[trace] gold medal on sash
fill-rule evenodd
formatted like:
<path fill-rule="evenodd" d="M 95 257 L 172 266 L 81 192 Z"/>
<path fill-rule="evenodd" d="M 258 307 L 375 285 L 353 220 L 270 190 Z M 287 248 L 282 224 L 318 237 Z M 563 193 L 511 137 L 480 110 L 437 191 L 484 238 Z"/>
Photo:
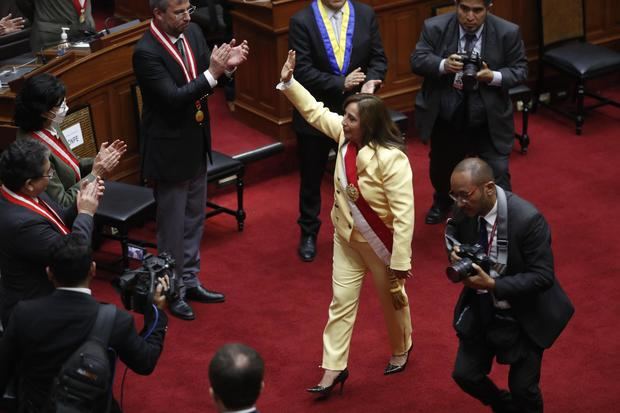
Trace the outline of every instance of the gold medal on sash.
<path fill-rule="evenodd" d="M 197 123 L 202 123 L 204 120 L 204 112 L 200 109 L 199 108 L 195 114 L 195 119 Z"/>
<path fill-rule="evenodd" d="M 359 197 L 359 192 L 356 187 L 352 184 L 348 184 L 346 188 L 346 192 L 347 196 L 352 202 L 356 202 Z"/>
<path fill-rule="evenodd" d="M 79 18 L 79 22 L 83 24 L 85 21 L 85 10 L 83 9 L 82 8 L 81 13 Z"/>

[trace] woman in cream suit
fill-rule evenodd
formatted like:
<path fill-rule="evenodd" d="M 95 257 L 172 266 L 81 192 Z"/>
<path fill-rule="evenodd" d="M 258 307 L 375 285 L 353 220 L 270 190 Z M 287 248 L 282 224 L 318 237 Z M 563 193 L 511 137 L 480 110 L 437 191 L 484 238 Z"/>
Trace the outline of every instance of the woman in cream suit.
<path fill-rule="evenodd" d="M 392 374 L 404 370 L 412 347 L 410 310 L 404 287 L 405 279 L 411 277 L 411 246 L 414 218 L 414 203 L 411 166 L 404 151 L 405 145 L 397 128 L 391 120 L 383 101 L 371 94 L 363 93 L 351 96 L 344 102 L 345 112 L 344 116 L 331 112 L 311 96 L 307 90 L 292 78 L 295 61 L 295 51 L 289 51 L 288 58 L 282 69 L 280 82 L 278 86 L 307 121 L 339 144 L 334 181 L 335 197 L 331 215 L 335 227 L 332 282 L 333 298 L 329 308 L 329 317 L 323 336 L 324 347 L 322 366 L 324 373 L 318 385 L 307 390 L 326 397 L 337 384 L 341 383 L 341 390 L 349 374 L 347 366 L 351 336 L 359 302 L 362 281 L 366 272 L 371 272 L 382 307 L 390 341 L 391 356 L 383 374 Z M 367 87 L 374 89 L 381 81 L 377 80 Z"/>

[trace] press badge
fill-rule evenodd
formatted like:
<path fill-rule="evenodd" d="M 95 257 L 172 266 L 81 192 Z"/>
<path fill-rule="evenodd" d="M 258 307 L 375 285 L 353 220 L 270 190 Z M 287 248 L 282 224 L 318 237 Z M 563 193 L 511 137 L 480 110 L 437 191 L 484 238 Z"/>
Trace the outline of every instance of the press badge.
<path fill-rule="evenodd" d="M 454 78 L 453 85 L 454 88 L 459 90 L 463 90 L 463 84 L 462 80 L 463 72 L 461 71 L 456 73 Z"/>

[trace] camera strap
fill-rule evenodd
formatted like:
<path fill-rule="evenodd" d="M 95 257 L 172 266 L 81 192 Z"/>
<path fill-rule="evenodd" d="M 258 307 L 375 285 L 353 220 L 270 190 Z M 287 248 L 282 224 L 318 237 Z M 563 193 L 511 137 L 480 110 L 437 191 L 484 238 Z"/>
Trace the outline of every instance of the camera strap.
<path fill-rule="evenodd" d="M 507 200 L 506 195 L 503 189 L 496 185 L 496 189 L 498 208 L 496 221 L 497 229 L 497 249 L 498 253 L 497 260 L 497 272 L 501 275 L 507 266 L 508 256 L 508 232 L 507 227 L 508 221 Z"/>

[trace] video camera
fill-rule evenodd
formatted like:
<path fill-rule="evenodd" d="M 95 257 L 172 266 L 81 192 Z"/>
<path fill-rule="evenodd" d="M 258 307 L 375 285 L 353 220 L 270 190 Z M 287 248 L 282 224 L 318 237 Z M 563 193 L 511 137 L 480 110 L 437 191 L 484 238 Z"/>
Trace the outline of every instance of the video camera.
<path fill-rule="evenodd" d="M 477 73 L 481 70 L 482 66 L 482 58 L 477 52 L 473 51 L 469 53 L 457 53 L 460 57 L 463 64 L 463 74 L 461 79 L 463 84 L 463 90 L 469 92 L 475 90 L 478 84 Z"/>
<path fill-rule="evenodd" d="M 144 258 L 142 267 L 134 270 L 126 270 L 118 280 L 118 286 L 120 290 L 121 299 L 125 308 L 143 314 L 150 308 L 153 303 L 153 298 L 155 291 L 160 279 L 167 275 L 169 279 L 169 287 L 164 293 L 168 302 L 175 301 L 178 297 L 178 292 L 176 288 L 176 284 L 175 261 L 168 253 L 164 252 L 156 256 L 149 254 Z"/>
<path fill-rule="evenodd" d="M 459 282 L 465 278 L 470 277 L 476 273 L 472 265 L 474 263 L 481 267 L 486 273 L 490 273 L 491 267 L 493 263 L 491 259 L 486 254 L 483 247 L 479 244 L 470 245 L 466 244 L 460 244 L 458 252 L 455 249 L 455 253 L 462 259 L 446 268 L 446 274 L 451 281 L 455 283 Z"/>

